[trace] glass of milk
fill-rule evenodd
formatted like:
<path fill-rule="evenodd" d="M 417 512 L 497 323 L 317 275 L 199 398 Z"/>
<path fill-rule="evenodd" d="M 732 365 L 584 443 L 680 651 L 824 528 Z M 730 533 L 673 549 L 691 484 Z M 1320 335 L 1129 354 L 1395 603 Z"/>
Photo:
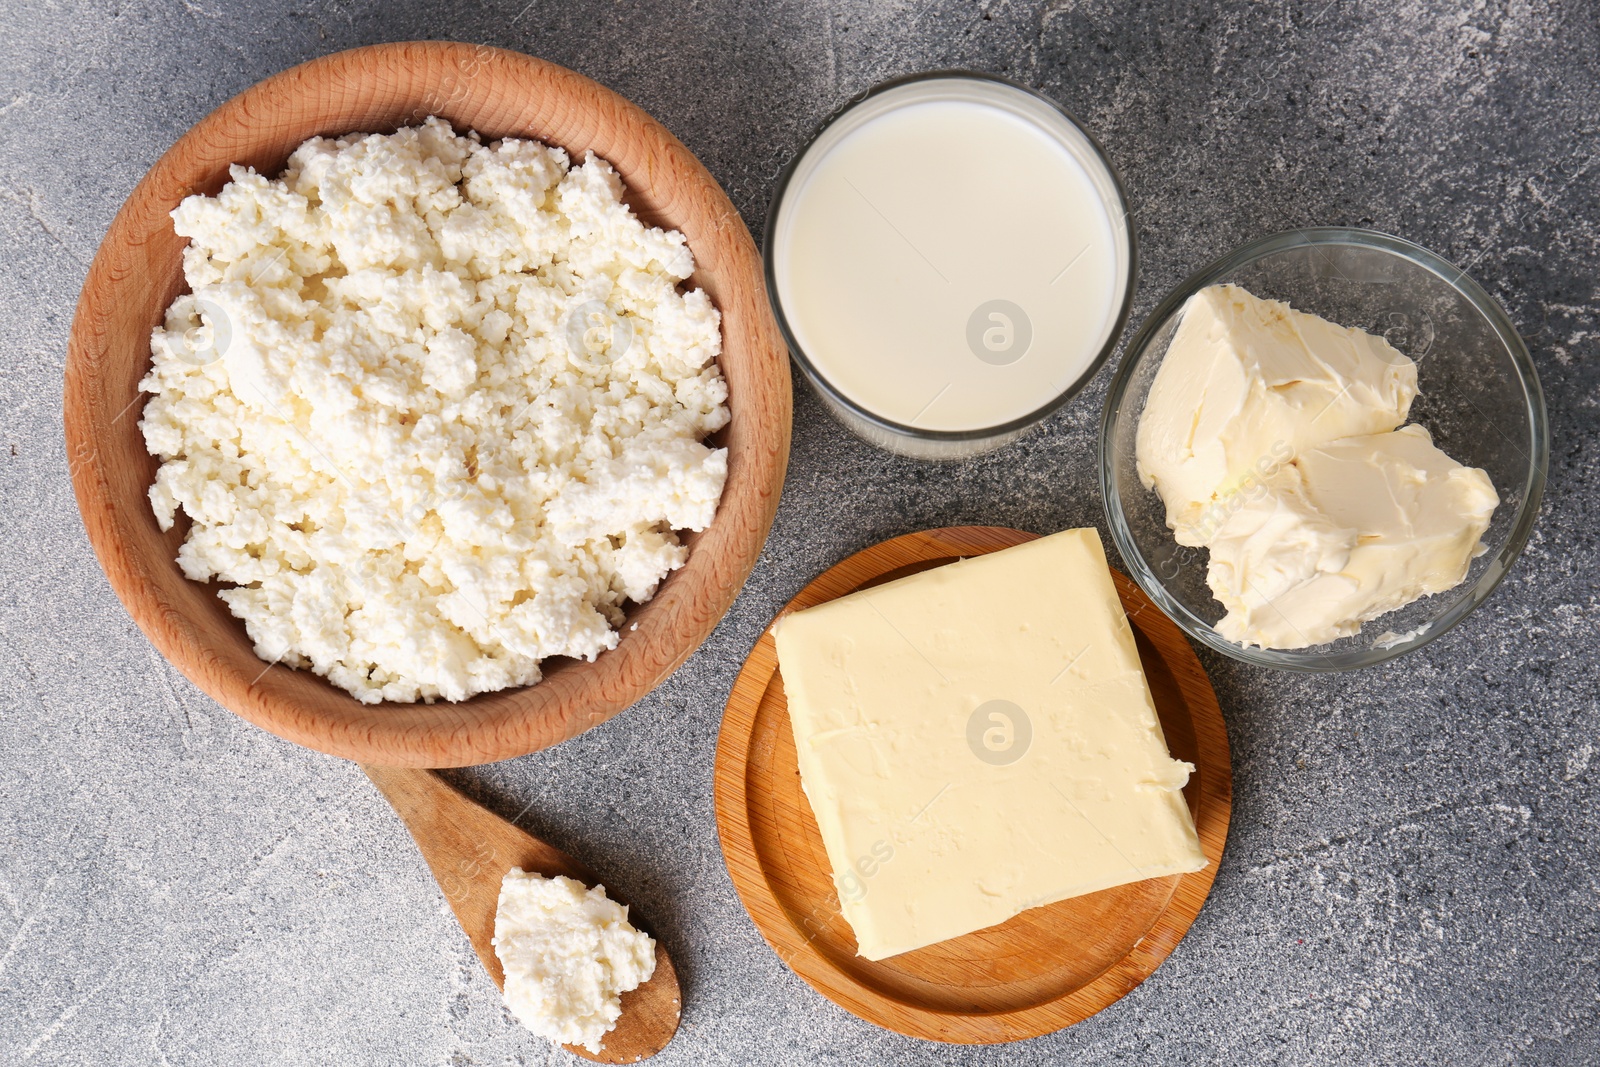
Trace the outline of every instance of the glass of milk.
<path fill-rule="evenodd" d="M 966 72 L 937 72 L 893 80 L 860 96 L 825 124 L 781 174 L 765 233 L 765 268 L 773 308 L 795 361 L 829 409 L 847 427 L 874 445 L 918 458 L 964 458 L 1014 441 L 1076 394 L 1108 358 L 1127 320 L 1136 276 L 1136 243 L 1123 184 L 1094 139 L 1050 99 L 996 77 Z"/>

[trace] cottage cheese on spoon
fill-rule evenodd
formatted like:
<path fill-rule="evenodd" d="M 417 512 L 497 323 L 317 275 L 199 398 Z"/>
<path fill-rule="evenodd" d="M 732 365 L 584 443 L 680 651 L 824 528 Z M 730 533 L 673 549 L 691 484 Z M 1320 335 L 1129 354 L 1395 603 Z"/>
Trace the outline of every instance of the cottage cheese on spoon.
<path fill-rule="evenodd" d="M 504 877 L 496 911 L 494 947 L 505 973 L 504 996 L 509 1010 L 531 1031 L 557 1043 L 578 1045 L 598 1054 L 604 1034 L 613 1029 L 621 1013 L 620 996 L 649 980 L 655 970 L 655 941 L 629 924 L 627 908 L 608 898 L 602 885 L 591 889 L 564 875 L 548 879 L 513 867 Z"/>
<path fill-rule="evenodd" d="M 537 681 L 546 656 L 590 658 L 616 645 L 624 601 L 648 601 L 664 576 L 687 560 L 675 530 L 703 530 L 712 520 L 726 474 L 727 452 L 701 443 L 728 422 L 717 310 L 703 291 L 679 292 L 695 265 L 682 234 L 643 226 L 623 201 L 623 183 L 603 159 L 572 166 L 565 152 L 528 139 L 483 143 L 432 118 L 395 134 L 308 140 L 275 181 L 238 166 L 218 196 L 189 196 L 173 213 L 189 285 L 152 337 L 152 368 L 141 387 L 152 394 L 140 423 L 150 452 L 163 461 L 149 495 L 161 529 L 191 520 L 177 561 L 191 580 L 229 583 L 219 594 L 245 625 L 262 659 L 312 669 L 366 702 L 450 699 Z"/>

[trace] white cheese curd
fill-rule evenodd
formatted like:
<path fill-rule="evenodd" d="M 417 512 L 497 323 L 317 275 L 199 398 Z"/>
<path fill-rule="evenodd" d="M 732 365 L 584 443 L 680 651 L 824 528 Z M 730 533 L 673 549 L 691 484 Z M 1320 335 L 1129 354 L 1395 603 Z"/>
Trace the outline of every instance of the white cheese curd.
<path fill-rule="evenodd" d="M 565 152 L 527 139 L 482 143 L 435 118 L 394 134 L 312 139 L 297 149 L 279 180 L 236 166 L 218 196 L 189 196 L 173 213 L 191 293 L 178 297 L 152 337 L 152 369 L 140 386 L 151 394 L 141 424 L 149 451 L 163 461 L 149 495 L 160 528 L 170 530 L 181 510 L 192 523 L 177 560 L 189 579 L 230 583 L 221 593 L 265 660 L 309 668 L 366 702 L 454 699 L 540 680 L 540 660 L 558 654 L 588 659 L 616 645 L 624 601 L 644 602 L 688 554 L 674 531 L 710 524 L 726 477 L 727 453 L 700 442 L 728 422 L 727 388 L 718 368 L 721 316 L 703 291 L 678 291 L 695 266 L 682 234 L 644 226 L 624 203 L 621 179 L 594 155 L 572 167 Z"/>
<path fill-rule="evenodd" d="M 505 973 L 504 998 L 514 1016 L 531 1031 L 556 1043 L 579 1045 L 597 1054 L 604 1034 L 612 1029 L 621 1013 L 620 996 L 649 980 L 655 969 L 655 941 L 629 924 L 626 907 L 608 898 L 602 885 L 591 889 L 564 875 L 549 879 L 514 868 L 504 876 L 496 912 L 494 947 Z"/>

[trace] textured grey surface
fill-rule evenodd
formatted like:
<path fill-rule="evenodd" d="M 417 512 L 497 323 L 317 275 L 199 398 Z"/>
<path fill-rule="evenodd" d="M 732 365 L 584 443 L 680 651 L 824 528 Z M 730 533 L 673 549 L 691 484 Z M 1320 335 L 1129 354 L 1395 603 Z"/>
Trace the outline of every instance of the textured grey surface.
<path fill-rule="evenodd" d="M 1392 665 L 1338 677 L 1283 677 L 1205 655 L 1228 719 L 1236 779 L 1233 829 L 1211 900 L 1168 964 L 1125 1000 L 1072 1030 L 1018 1046 L 960 1050 L 904 1039 L 860 1022 L 814 994 L 768 951 L 737 901 L 718 854 L 710 793 L 719 712 L 741 660 L 775 609 L 824 566 L 881 538 L 937 524 L 996 523 L 1043 531 L 1104 521 L 1091 467 L 1105 375 L 1024 444 L 960 466 L 921 465 L 872 451 L 835 427 L 800 389 L 787 491 L 766 556 L 734 610 L 688 666 L 632 711 L 558 749 L 459 776 L 609 873 L 664 934 L 686 982 L 685 1024 L 661 1063 L 1600 1063 L 1600 670 L 1600 316 L 1599 25 L 1588 0 L 1409 4 L 1325 0 L 1280 4 L 827 4 L 462 3 L 176 0 L 28 5 L 9 0 L 0 16 L 0 406 L 0 491 L 7 528 L 0 561 L 0 1054 L 6 1064 L 432 1064 L 572 1062 L 511 1024 L 400 826 L 355 768 L 265 735 L 210 702 L 155 654 L 112 597 L 87 544 L 69 492 L 59 416 L 65 337 L 84 270 L 122 197 L 181 132 L 229 95 L 286 66 L 344 46 L 437 36 L 518 48 L 587 72 L 651 110 L 703 159 L 756 230 L 777 170 L 816 122 L 851 93 L 893 74 L 957 65 L 1005 73 L 1054 95 L 1098 133 L 1128 182 L 1141 228 L 1144 267 L 1134 320 L 1190 269 L 1248 238 L 1296 224 L 1366 224 L 1408 236 L 1470 267 L 1525 332 L 1549 397 L 1555 444 L 1543 517 L 1526 555 L 1491 602 L 1444 639 Z"/>

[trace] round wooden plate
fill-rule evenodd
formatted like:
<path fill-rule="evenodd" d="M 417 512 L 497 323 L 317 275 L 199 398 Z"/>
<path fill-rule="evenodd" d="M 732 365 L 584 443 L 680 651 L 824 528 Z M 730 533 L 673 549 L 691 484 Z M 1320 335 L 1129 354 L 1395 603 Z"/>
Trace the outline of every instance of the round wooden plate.
<path fill-rule="evenodd" d="M 585 77 L 548 62 L 505 50 L 447 42 L 381 44 L 325 56 L 270 77 L 223 104 L 182 136 L 138 184 L 114 220 L 88 272 L 67 347 L 64 417 L 69 469 L 88 536 L 116 594 L 155 646 L 194 683 L 225 707 L 277 735 L 328 753 L 370 763 L 427 767 L 463 766 L 511 758 L 571 738 L 636 702 L 669 676 L 706 638 L 732 603 L 761 551 L 778 502 L 788 455 L 791 414 L 789 358 L 766 299 L 759 252 L 738 213 L 710 173 L 675 137 L 636 105 Z M 715 519 L 707 530 L 684 537 L 691 550 L 687 565 L 667 577 L 650 603 L 629 609 L 618 646 L 591 662 L 548 659 L 542 683 L 453 702 L 366 705 L 309 672 L 264 663 L 212 585 L 188 581 L 174 561 L 187 528 L 158 529 L 146 494 L 157 469 L 138 430 L 152 329 L 185 285 L 180 262 L 187 240 L 175 234 L 169 213 L 188 194 L 218 192 L 236 163 L 276 176 L 293 150 L 310 136 L 392 131 L 433 114 L 488 138 L 534 136 L 580 159 L 590 150 L 611 162 L 626 184 L 628 201 L 644 221 L 682 231 L 696 260 L 690 285 L 704 289 L 721 311 L 730 423 L 710 440 L 728 449 L 728 476 Z"/>
<path fill-rule="evenodd" d="M 721 846 L 733 883 L 759 930 L 784 962 L 825 997 L 868 1022 L 917 1038 L 964 1043 L 996 1043 L 1040 1036 L 1079 1022 L 1125 995 L 1151 974 L 1174 949 L 1207 898 L 1223 851 L 1231 808 L 1231 772 L 1226 732 L 1212 686 L 1185 637 L 1128 578 L 1112 573 L 1130 621 L 1171 754 L 1197 766 L 1184 791 L 1209 865 L 1197 873 L 1146 880 L 1027 911 L 1000 925 L 875 963 L 857 956 L 855 938 L 840 910 L 819 830 L 800 784 L 790 721 L 770 629 L 757 643 L 732 689 L 720 733 L 715 770 L 715 803 Z M 1037 535 L 1000 527 L 954 527 L 897 537 L 851 556 L 810 583 L 783 610 L 798 610 L 925 569 L 1033 540 Z"/>

